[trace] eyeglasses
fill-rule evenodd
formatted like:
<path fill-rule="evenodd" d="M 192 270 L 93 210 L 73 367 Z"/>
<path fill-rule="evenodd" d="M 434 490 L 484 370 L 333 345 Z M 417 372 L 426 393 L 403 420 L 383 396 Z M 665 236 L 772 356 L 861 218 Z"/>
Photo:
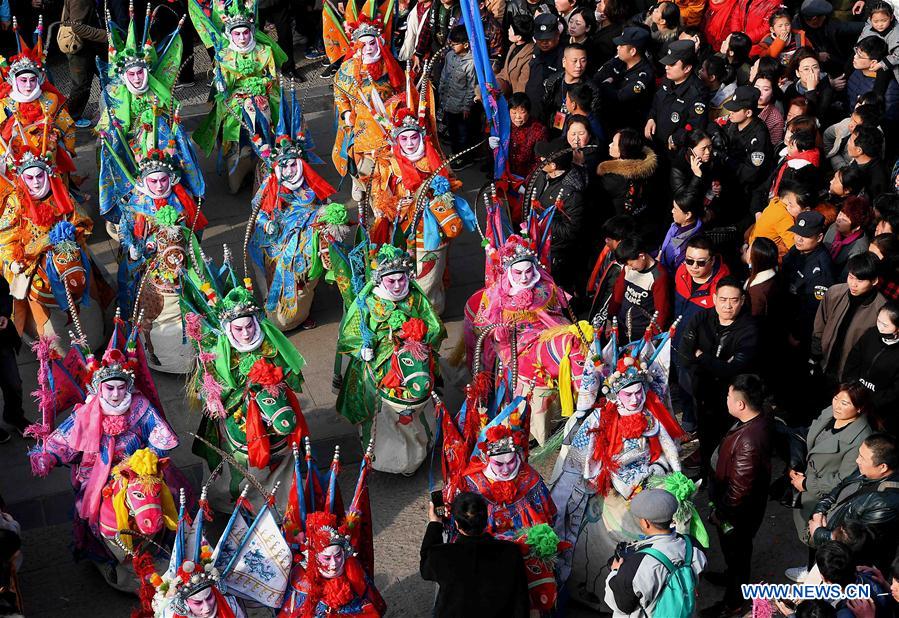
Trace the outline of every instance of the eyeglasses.
<path fill-rule="evenodd" d="M 688 266 L 696 266 L 701 268 L 705 266 L 709 263 L 710 259 L 699 259 L 685 258 L 684 263 Z"/>

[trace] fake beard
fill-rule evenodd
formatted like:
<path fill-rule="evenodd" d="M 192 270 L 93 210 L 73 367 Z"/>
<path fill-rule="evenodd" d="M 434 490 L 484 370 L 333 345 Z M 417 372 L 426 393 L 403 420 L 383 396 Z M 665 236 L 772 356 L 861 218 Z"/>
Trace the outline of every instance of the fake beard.
<path fill-rule="evenodd" d="M 256 46 L 256 41 L 255 37 L 251 37 L 249 43 L 244 47 L 239 47 L 229 36 L 229 48 L 234 51 L 240 53 L 245 54 L 250 52 L 254 50 Z"/>
<path fill-rule="evenodd" d="M 484 469 L 484 474 L 490 481 L 511 481 L 515 479 L 519 472 L 521 464 L 521 458 L 518 456 L 514 470 L 505 478 L 498 476 L 491 466 L 489 462 Z"/>
<path fill-rule="evenodd" d="M 120 416 L 126 413 L 130 408 L 132 400 L 132 394 L 128 392 L 122 402 L 117 405 L 113 405 L 108 402 L 100 395 L 97 396 L 100 398 L 100 406 L 104 415 L 111 416 Z"/>
<path fill-rule="evenodd" d="M 37 85 L 34 90 L 27 94 L 21 93 L 18 89 L 18 85 L 14 79 L 13 80 L 11 86 L 10 96 L 16 103 L 26 103 L 31 102 L 41 97 L 42 91 L 40 84 Z"/>
<path fill-rule="evenodd" d="M 421 139 L 417 148 L 414 152 L 410 154 L 405 152 L 401 149 L 402 155 L 414 163 L 420 160 L 424 156 L 425 152 L 425 144 L 424 139 Z"/>
<path fill-rule="evenodd" d="M 529 283 L 525 284 L 519 284 L 513 280 L 513 278 L 507 274 L 507 276 L 509 287 L 509 295 L 513 296 L 523 291 L 532 289 L 541 279 L 539 271 L 535 269 L 535 275 Z"/>
<path fill-rule="evenodd" d="M 399 294 L 394 294 L 385 288 L 382 284 L 378 284 L 373 291 L 377 297 L 388 300 L 395 302 L 402 300 L 408 296 L 409 292 L 409 284 L 408 279 L 405 285 Z"/>
<path fill-rule="evenodd" d="M 237 350 L 243 353 L 254 351 L 261 345 L 263 338 L 263 333 L 257 319 L 256 324 L 256 334 L 253 340 L 248 344 L 244 344 L 237 341 L 231 332 L 230 324 L 225 327 L 225 332 L 231 345 Z"/>

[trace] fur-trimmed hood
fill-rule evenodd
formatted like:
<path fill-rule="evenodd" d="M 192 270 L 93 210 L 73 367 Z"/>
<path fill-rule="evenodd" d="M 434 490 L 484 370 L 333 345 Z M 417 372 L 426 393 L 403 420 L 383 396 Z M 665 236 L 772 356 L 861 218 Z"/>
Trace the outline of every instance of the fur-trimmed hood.
<path fill-rule="evenodd" d="M 605 161 L 599 164 L 597 171 L 599 176 L 610 174 L 614 174 L 622 176 L 628 179 L 644 179 L 653 175 L 656 171 L 658 162 L 657 157 L 653 150 L 648 147 L 643 147 L 643 158 L 639 159 L 614 159 Z"/>

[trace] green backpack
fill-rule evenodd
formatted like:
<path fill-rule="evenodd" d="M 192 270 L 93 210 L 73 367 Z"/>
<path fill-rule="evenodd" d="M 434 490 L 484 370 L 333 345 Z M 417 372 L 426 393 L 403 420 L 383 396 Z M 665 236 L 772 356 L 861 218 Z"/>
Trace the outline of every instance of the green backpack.
<path fill-rule="evenodd" d="M 662 618 L 689 618 L 694 615 L 696 596 L 696 577 L 692 569 L 693 547 L 690 538 L 683 535 L 686 547 L 685 557 L 683 563 L 676 567 L 664 553 L 650 547 L 641 548 L 637 551 L 651 556 L 664 565 L 668 572 L 668 578 L 654 605 L 653 615 Z"/>

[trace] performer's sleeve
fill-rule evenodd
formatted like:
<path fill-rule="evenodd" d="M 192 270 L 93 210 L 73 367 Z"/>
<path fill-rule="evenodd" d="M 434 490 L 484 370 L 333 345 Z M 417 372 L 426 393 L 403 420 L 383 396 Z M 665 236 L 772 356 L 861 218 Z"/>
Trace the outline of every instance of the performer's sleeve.
<path fill-rule="evenodd" d="M 159 457 L 165 456 L 167 452 L 177 447 L 179 443 L 178 437 L 168 425 L 158 414 L 155 410 L 151 408 L 149 414 L 145 415 L 141 422 L 143 425 L 143 431 L 148 447 L 156 453 Z"/>
<path fill-rule="evenodd" d="M 0 256 L 5 264 L 10 264 L 17 260 L 21 260 L 24 255 L 24 244 L 22 240 L 22 235 L 18 232 L 19 214 L 19 209 L 17 201 L 10 196 L 6 201 L 3 208 L 2 214 L 0 214 Z"/>
<path fill-rule="evenodd" d="M 44 451 L 54 456 L 59 464 L 70 464 L 80 453 L 69 446 L 68 439 L 69 434 L 74 426 L 74 422 L 77 412 L 74 412 L 60 424 L 58 428 L 51 433 L 44 446 Z"/>

